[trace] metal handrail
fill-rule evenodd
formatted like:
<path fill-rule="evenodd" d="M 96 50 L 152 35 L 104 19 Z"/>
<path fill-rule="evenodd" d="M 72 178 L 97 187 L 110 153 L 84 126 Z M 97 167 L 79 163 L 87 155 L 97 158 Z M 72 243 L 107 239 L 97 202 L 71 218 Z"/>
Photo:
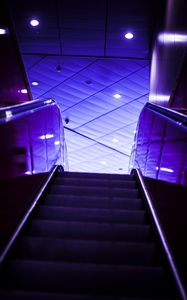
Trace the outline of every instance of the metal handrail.
<path fill-rule="evenodd" d="M 175 122 L 176 125 L 182 126 L 187 128 L 187 117 L 186 115 L 174 110 L 154 104 L 148 102 L 147 104 L 146 102 L 145 108 L 147 108 L 162 116 L 166 117 L 172 121 Z"/>
<path fill-rule="evenodd" d="M 43 108 L 49 106 L 56 104 L 55 100 L 53 99 L 44 99 L 42 100 L 35 100 L 27 102 L 14 105 L 1 108 L 0 109 L 0 123 L 5 123 L 13 120 L 16 118 L 24 116 L 27 114 L 35 112 L 35 111 Z"/>
<path fill-rule="evenodd" d="M 31 214 L 36 206 L 39 200 L 42 196 L 44 193 L 46 188 L 54 175 L 57 171 L 58 168 L 61 168 L 60 171 L 62 168 L 63 167 L 55 165 L 45 181 L 41 188 L 39 190 L 31 204 L 28 208 L 20 222 L 17 226 L 10 238 L 9 241 L 4 249 L 0 255 L 0 266 L 6 257 L 17 238 Z"/>
<path fill-rule="evenodd" d="M 153 203 L 151 199 L 151 197 L 144 181 L 143 177 L 141 173 L 138 169 L 133 169 L 130 173 L 134 174 L 140 186 L 144 196 L 144 198 L 151 214 L 152 218 L 153 221 L 157 231 L 159 238 L 167 258 L 168 263 L 172 272 L 172 274 L 176 283 L 181 300 L 187 300 L 187 295 L 184 287 L 179 275 L 179 273 L 176 266 L 173 255 L 168 242 L 161 224 L 160 220 Z"/>

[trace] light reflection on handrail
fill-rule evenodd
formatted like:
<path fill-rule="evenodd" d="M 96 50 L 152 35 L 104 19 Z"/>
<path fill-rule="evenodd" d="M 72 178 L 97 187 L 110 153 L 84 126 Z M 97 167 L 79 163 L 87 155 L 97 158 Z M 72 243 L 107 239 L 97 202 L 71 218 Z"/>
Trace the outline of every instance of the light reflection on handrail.
<path fill-rule="evenodd" d="M 167 118 L 171 121 L 175 122 L 175 124 L 182 127 L 187 129 L 187 116 L 179 112 L 172 109 L 160 106 L 155 104 L 149 103 L 148 102 L 145 106 L 145 108 L 147 108 L 153 111 L 163 117 L 163 116 Z"/>
<path fill-rule="evenodd" d="M 177 268 L 175 264 L 173 256 L 171 251 L 166 237 L 163 230 L 162 226 L 155 208 L 151 200 L 151 197 L 144 182 L 143 176 L 142 176 L 140 171 L 137 169 L 132 169 L 131 173 L 135 175 L 139 184 L 141 187 L 145 199 L 149 209 L 156 228 L 163 248 L 167 257 L 168 262 L 174 278 L 178 288 L 179 293 L 181 297 L 181 300 L 187 300 L 187 296 L 179 275 Z"/>
<path fill-rule="evenodd" d="M 5 123 L 10 121 L 16 118 L 21 117 L 27 114 L 32 113 L 39 109 L 46 107 L 50 105 L 54 105 L 56 103 L 54 99 L 44 99 L 40 100 L 35 100 L 23 103 L 21 103 L 14 105 L 1 108 L 0 109 L 0 123 Z"/>

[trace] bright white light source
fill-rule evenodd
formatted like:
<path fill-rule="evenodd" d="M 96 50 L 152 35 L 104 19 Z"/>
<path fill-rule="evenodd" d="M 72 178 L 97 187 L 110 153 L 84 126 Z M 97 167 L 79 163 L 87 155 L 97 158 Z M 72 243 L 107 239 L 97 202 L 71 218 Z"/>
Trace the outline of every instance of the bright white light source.
<path fill-rule="evenodd" d="M 134 37 L 132 33 L 129 32 L 125 34 L 125 38 L 128 39 L 132 39 Z"/>
<path fill-rule="evenodd" d="M 167 172 L 172 173 L 175 171 L 171 169 L 163 167 L 162 167 L 161 166 L 160 170 L 163 171 Z"/>
<path fill-rule="evenodd" d="M 30 21 L 30 25 L 34 27 L 35 27 L 39 25 L 39 21 L 37 19 L 33 19 Z"/>
<path fill-rule="evenodd" d="M 54 137 L 54 135 L 52 134 L 48 134 L 40 136 L 40 138 L 41 140 L 50 139 Z"/>
<path fill-rule="evenodd" d="M 155 100 L 160 101 L 169 101 L 170 97 L 170 95 L 166 95 L 156 94 L 150 94 L 149 99 L 151 101 L 157 101 Z"/>
<path fill-rule="evenodd" d="M 160 33 L 158 36 L 158 41 L 162 43 L 187 43 L 187 35 L 183 34 L 171 33 Z"/>
<path fill-rule="evenodd" d="M 160 171 L 170 172 L 168 173 L 172 173 L 175 171 L 169 168 L 162 167 L 161 166 Z M 156 170 L 159 170 L 159 168 L 157 165 Z"/>
<path fill-rule="evenodd" d="M 55 141 L 54 144 L 56 145 L 60 145 L 60 141 Z"/>
<path fill-rule="evenodd" d="M 119 140 L 115 138 L 114 138 L 111 140 L 115 143 L 117 143 Z"/>
<path fill-rule="evenodd" d="M 107 161 L 101 161 L 100 163 L 104 165 L 108 164 L 105 162 Z"/>
<path fill-rule="evenodd" d="M 7 31 L 5 28 L 0 28 L 0 35 L 4 35 L 8 32 Z"/>
<path fill-rule="evenodd" d="M 27 94 L 28 92 L 28 90 L 26 89 L 21 89 L 21 93 L 23 94 Z"/>
<path fill-rule="evenodd" d="M 117 93 L 113 95 L 114 98 L 119 99 L 121 98 L 121 95 Z"/>
<path fill-rule="evenodd" d="M 49 99 L 44 102 L 45 104 L 49 104 L 53 102 L 51 99 Z"/>
<path fill-rule="evenodd" d="M 11 118 L 12 116 L 12 112 L 9 110 L 8 110 L 5 112 L 6 118 Z"/>
<path fill-rule="evenodd" d="M 32 85 L 34 86 L 38 86 L 40 84 L 36 81 L 32 81 Z"/>
<path fill-rule="evenodd" d="M 30 171 L 26 171 L 25 174 L 27 175 L 31 175 L 33 173 Z"/>

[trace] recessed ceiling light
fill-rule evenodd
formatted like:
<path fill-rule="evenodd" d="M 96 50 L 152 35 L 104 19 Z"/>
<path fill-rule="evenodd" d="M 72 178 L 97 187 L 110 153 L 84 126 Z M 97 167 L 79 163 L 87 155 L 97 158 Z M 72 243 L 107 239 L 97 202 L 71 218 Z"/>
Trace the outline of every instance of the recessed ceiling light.
<path fill-rule="evenodd" d="M 0 35 L 4 35 L 8 32 L 7 31 L 5 28 L 0 28 Z"/>
<path fill-rule="evenodd" d="M 113 95 L 114 98 L 119 99 L 121 98 L 121 95 L 117 93 Z"/>
<path fill-rule="evenodd" d="M 118 139 L 114 138 L 111 140 L 116 143 L 119 141 Z"/>
<path fill-rule="evenodd" d="M 36 81 L 32 81 L 32 85 L 34 86 L 38 86 L 40 84 Z"/>
<path fill-rule="evenodd" d="M 107 161 L 101 161 L 100 163 L 104 165 L 108 164 L 105 162 Z"/>
<path fill-rule="evenodd" d="M 39 25 L 39 21 L 37 19 L 33 19 L 30 21 L 30 25 L 34 27 L 35 27 Z"/>
<path fill-rule="evenodd" d="M 62 70 L 60 65 L 59 64 L 56 68 L 57 72 L 61 72 Z"/>
<path fill-rule="evenodd" d="M 135 36 L 131 33 L 129 32 L 125 34 L 125 38 L 127 39 L 131 39 Z"/>

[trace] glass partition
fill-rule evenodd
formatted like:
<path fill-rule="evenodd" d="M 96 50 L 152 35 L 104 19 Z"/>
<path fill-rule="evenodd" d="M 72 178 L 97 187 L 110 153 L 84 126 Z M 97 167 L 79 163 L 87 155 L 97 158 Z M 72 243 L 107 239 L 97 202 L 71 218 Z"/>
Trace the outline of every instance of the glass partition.
<path fill-rule="evenodd" d="M 186 152 L 187 146 L 187 116 L 184 114 L 152 104 L 147 104 L 142 111 L 140 116 L 132 152 L 130 168 L 139 168 L 144 176 L 179 184 L 187 185 L 187 156 Z"/>

